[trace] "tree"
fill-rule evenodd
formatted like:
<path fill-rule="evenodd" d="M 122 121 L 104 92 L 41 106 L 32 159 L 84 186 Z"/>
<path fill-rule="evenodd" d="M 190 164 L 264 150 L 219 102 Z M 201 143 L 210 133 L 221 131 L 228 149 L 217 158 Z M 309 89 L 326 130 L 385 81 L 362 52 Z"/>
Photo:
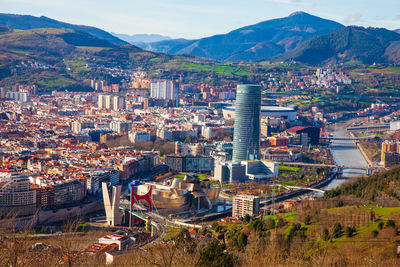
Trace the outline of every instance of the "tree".
<path fill-rule="evenodd" d="M 334 238 L 339 238 L 342 234 L 342 228 L 343 228 L 341 224 L 340 223 L 336 223 L 333 227 L 332 236 Z"/>
<path fill-rule="evenodd" d="M 390 227 L 395 228 L 395 221 L 392 220 L 388 220 L 386 223 L 386 227 Z"/>
<path fill-rule="evenodd" d="M 311 215 L 307 214 L 304 219 L 304 224 L 306 225 L 310 225 L 311 223 Z"/>
<path fill-rule="evenodd" d="M 206 245 L 202 251 L 200 253 L 200 257 L 197 266 L 204 267 L 229 267 L 234 266 L 236 260 L 234 256 L 223 250 L 225 250 L 225 246 L 218 241 L 214 240 Z"/>
<path fill-rule="evenodd" d="M 247 236 L 247 235 L 242 232 L 240 232 L 237 238 L 237 244 L 239 249 L 244 250 L 247 244 L 248 237 Z"/>
<path fill-rule="evenodd" d="M 247 224 L 248 223 L 249 223 L 251 218 L 249 214 L 246 214 L 243 218 L 243 223 Z"/>
<path fill-rule="evenodd" d="M 275 221 L 273 219 L 269 218 L 268 217 L 265 221 L 265 229 L 268 230 L 275 228 Z"/>
<path fill-rule="evenodd" d="M 326 228 L 324 228 L 323 231 L 322 238 L 324 241 L 328 241 L 330 239 L 329 230 Z"/>
<path fill-rule="evenodd" d="M 191 135 L 187 135 L 184 141 L 184 143 L 191 143 L 196 142 L 196 137 Z"/>
<path fill-rule="evenodd" d="M 349 227 L 349 226 L 345 228 L 345 233 L 347 237 L 351 237 L 355 234 L 356 230 L 355 227 Z"/>
<path fill-rule="evenodd" d="M 191 254 L 195 252 L 196 247 L 196 243 L 191 236 L 189 232 L 186 228 L 184 228 L 180 230 L 180 231 L 174 239 L 176 248 L 181 249 L 183 249 L 184 252 Z"/>

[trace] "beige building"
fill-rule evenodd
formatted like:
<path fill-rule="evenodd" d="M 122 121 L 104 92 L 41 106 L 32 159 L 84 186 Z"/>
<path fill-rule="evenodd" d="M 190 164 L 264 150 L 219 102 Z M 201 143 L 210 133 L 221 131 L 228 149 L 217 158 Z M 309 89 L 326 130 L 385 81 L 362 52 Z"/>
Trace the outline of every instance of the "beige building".
<path fill-rule="evenodd" d="M 253 215 L 257 215 L 259 212 L 260 198 L 256 196 L 241 194 L 243 195 L 237 195 L 233 197 L 232 208 L 232 216 L 235 217 L 244 217 L 247 213 L 251 216 Z"/>
<path fill-rule="evenodd" d="M 20 216 L 26 216 L 33 215 L 36 211 L 36 191 L 30 188 L 30 184 L 28 176 L 14 176 L 10 173 L 0 173 L 0 217 L 15 215 Z"/>

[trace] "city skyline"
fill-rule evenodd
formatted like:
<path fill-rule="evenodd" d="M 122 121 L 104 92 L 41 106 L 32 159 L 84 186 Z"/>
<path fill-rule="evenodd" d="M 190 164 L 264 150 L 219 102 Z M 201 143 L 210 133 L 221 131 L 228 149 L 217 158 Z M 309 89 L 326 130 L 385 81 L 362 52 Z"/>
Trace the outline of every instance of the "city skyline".
<path fill-rule="evenodd" d="M 87 0 L 83 2 L 74 0 L 69 1 L 61 0 L 57 1 L 39 0 L 34 2 L 27 0 L 0 0 L 2 7 L 1 13 L 8 13 L 40 16 L 44 16 L 70 23 L 94 26 L 112 32 L 130 34 L 158 34 L 167 35 L 173 38 L 185 38 L 192 39 L 205 37 L 217 34 L 222 34 L 238 28 L 263 21 L 287 16 L 293 12 L 302 11 L 327 19 L 333 20 L 346 25 L 355 25 L 387 28 L 392 30 L 400 28 L 400 15 L 392 6 L 396 4 L 395 0 L 386 0 L 379 2 L 358 0 L 349 2 L 342 0 L 329 1 L 303 0 L 256 0 L 246 4 L 246 9 L 243 9 L 242 2 L 222 0 L 217 3 L 208 0 L 196 3 L 189 3 L 178 0 L 158 0 L 149 2 L 116 0 L 115 2 Z"/>

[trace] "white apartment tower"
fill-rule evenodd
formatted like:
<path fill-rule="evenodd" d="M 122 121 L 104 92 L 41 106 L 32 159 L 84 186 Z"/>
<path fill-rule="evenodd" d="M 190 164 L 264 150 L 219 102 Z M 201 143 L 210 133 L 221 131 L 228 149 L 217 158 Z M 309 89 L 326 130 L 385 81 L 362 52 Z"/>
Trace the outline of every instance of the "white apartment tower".
<path fill-rule="evenodd" d="M 179 90 L 179 88 L 174 86 L 174 84 L 172 80 L 158 80 L 152 83 L 151 84 L 151 92 L 150 97 L 153 98 L 158 99 L 175 100 L 178 98 Z"/>

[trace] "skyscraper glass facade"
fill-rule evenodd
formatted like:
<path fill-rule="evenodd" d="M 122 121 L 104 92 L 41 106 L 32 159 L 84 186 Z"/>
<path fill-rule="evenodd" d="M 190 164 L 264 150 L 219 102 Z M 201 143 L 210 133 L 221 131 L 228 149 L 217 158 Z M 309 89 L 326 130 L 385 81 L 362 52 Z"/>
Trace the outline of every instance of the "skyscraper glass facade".
<path fill-rule="evenodd" d="M 260 159 L 260 116 L 261 94 L 261 86 L 257 85 L 238 85 L 237 88 L 235 111 L 234 133 L 233 144 L 233 161 L 249 160 Z"/>

